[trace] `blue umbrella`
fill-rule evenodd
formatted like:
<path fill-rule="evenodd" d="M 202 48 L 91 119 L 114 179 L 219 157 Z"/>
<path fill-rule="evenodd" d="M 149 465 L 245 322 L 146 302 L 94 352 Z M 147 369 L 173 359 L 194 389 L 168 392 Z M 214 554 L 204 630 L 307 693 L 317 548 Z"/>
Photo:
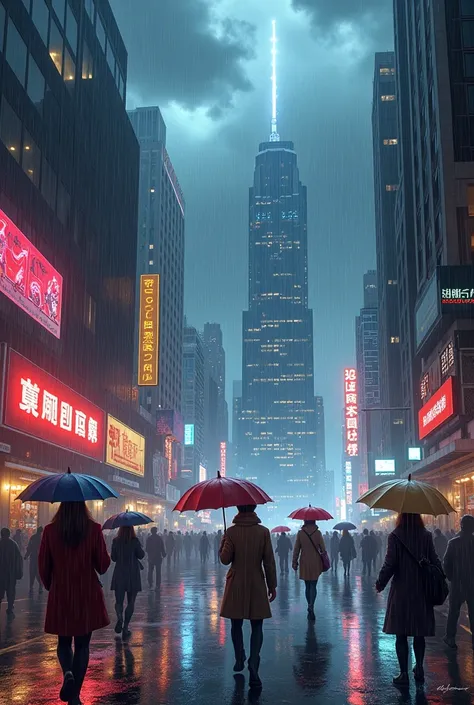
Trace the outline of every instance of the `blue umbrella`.
<path fill-rule="evenodd" d="M 115 529 L 124 526 L 138 526 L 153 523 L 153 519 L 140 512 L 130 511 L 125 511 L 110 517 L 103 523 L 102 529 Z"/>
<path fill-rule="evenodd" d="M 337 524 L 332 528 L 335 530 L 355 530 L 357 527 L 352 523 L 350 522 L 344 521 Z"/>
<path fill-rule="evenodd" d="M 69 467 L 67 473 L 51 475 L 36 481 L 31 484 L 16 497 L 17 500 L 26 501 L 51 502 L 78 502 L 90 500 L 103 500 L 112 497 L 119 497 L 118 493 L 102 480 L 93 476 L 80 474 L 72 474 Z"/>

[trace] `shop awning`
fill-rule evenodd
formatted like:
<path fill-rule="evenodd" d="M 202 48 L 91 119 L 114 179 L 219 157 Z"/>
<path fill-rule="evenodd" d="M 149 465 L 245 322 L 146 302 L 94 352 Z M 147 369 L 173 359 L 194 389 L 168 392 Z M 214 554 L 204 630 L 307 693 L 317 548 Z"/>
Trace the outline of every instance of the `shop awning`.
<path fill-rule="evenodd" d="M 451 471 L 454 473 L 461 472 L 465 466 L 474 463 L 474 439 L 456 439 L 442 448 L 411 467 L 411 469 L 406 471 L 403 476 L 407 478 L 409 474 L 419 479 L 427 479 L 436 475 L 442 467 L 444 472 Z"/>

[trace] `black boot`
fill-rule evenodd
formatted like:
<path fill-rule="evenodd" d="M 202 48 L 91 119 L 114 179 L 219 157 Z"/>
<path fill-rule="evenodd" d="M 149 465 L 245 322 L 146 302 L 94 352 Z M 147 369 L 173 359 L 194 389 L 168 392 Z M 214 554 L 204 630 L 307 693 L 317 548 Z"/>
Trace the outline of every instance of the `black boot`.
<path fill-rule="evenodd" d="M 238 673 L 243 671 L 245 666 L 246 655 L 244 650 L 242 650 L 236 657 L 235 663 L 233 668 L 234 672 Z"/>
<path fill-rule="evenodd" d="M 252 689 L 260 689 L 262 686 L 262 682 L 259 676 L 258 671 L 260 663 L 260 656 L 254 662 L 248 661 L 249 677 L 249 687 Z"/>
<path fill-rule="evenodd" d="M 401 672 L 398 676 L 393 678 L 393 684 L 397 686 L 408 687 L 409 683 L 408 674 L 407 672 Z"/>
<path fill-rule="evenodd" d="M 422 665 L 419 665 L 417 663 L 413 669 L 413 672 L 415 681 L 420 683 L 424 683 L 425 679 L 424 674 L 424 669 Z"/>

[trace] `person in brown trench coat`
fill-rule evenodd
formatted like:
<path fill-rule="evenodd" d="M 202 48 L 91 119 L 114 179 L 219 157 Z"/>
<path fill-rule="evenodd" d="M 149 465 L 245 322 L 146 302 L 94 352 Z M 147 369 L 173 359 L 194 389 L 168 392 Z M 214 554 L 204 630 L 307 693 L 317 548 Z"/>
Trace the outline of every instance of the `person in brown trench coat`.
<path fill-rule="evenodd" d="M 323 570 L 322 561 L 319 551 L 325 551 L 324 539 L 314 520 L 312 521 L 305 521 L 303 526 L 297 535 L 293 553 L 292 565 L 295 572 L 299 568 L 299 575 L 300 579 L 305 581 L 305 593 L 308 606 L 308 620 L 315 621 L 314 605 L 317 593 L 317 582 Z"/>
<path fill-rule="evenodd" d="M 258 673 L 260 661 L 260 653 L 263 642 L 263 620 L 272 617 L 270 604 L 276 597 L 277 578 L 275 560 L 269 530 L 261 525 L 261 521 L 255 512 L 256 505 L 237 506 L 238 513 L 233 520 L 233 524 L 223 536 L 219 554 L 221 562 L 225 565 L 231 565 L 226 577 L 226 583 L 220 615 L 231 620 L 231 632 L 236 658 L 234 672 L 243 671 L 246 658 L 243 639 L 243 620 L 248 619 L 251 623 L 250 655 L 248 665 L 250 678 L 249 683 L 251 688 L 258 688 L 262 685 Z"/>

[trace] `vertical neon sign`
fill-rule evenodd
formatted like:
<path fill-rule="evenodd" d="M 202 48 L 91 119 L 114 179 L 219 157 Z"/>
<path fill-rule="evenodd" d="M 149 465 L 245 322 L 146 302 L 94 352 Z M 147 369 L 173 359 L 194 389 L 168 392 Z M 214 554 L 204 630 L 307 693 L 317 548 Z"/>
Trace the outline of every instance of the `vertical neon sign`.
<path fill-rule="evenodd" d="M 359 455 L 359 428 L 357 370 L 354 368 L 346 368 L 344 371 L 344 398 L 345 420 L 345 454 L 350 457 L 355 457 Z"/>

